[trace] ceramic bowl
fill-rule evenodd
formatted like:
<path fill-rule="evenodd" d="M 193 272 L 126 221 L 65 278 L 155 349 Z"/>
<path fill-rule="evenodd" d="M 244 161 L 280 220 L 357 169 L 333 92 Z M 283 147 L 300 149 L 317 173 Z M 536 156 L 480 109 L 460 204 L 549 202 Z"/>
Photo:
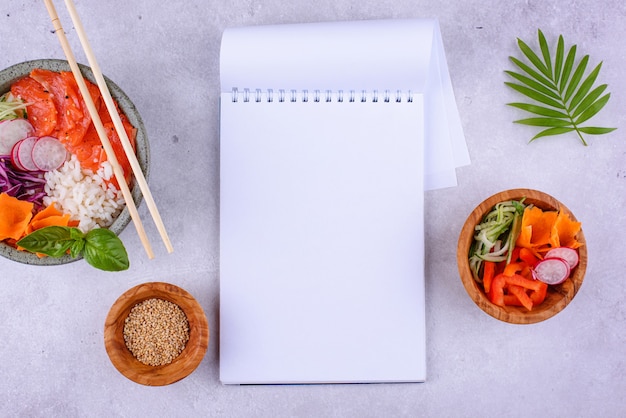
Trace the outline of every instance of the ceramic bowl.
<path fill-rule="evenodd" d="M 140 115 L 135 106 L 126 94 L 111 80 L 105 77 L 108 86 L 112 96 L 133 126 L 137 129 L 136 140 L 136 153 L 138 162 L 147 180 L 149 172 L 149 146 L 145 127 Z M 26 76 L 35 68 L 41 68 L 53 71 L 72 71 L 66 60 L 46 59 L 40 59 L 17 64 L 0 71 L 0 95 L 6 93 L 14 82 Z M 35 265 L 58 265 L 75 261 L 80 258 L 73 258 L 68 255 L 60 258 L 46 257 L 40 258 L 36 255 L 23 251 L 19 251 L 6 243 L 0 242 L 0 255 L 18 262 Z M 129 210 L 125 207 L 112 224 L 109 229 L 118 234 L 131 222 Z M 83 65 L 79 65 L 85 79 L 95 83 L 95 79 L 90 69 Z M 140 204 L 142 196 L 138 187 L 131 187 L 132 196 L 136 206 Z"/>
<path fill-rule="evenodd" d="M 530 324 L 539 322 L 552 317 L 563 310 L 573 299 L 583 283 L 587 264 L 587 249 L 583 229 L 578 233 L 577 240 L 583 245 L 578 249 L 580 261 L 578 265 L 571 271 L 570 278 L 558 285 L 550 286 L 546 298 L 542 303 L 529 311 L 522 307 L 510 306 L 501 307 L 490 302 L 482 287 L 474 279 L 470 269 L 468 256 L 473 240 L 475 227 L 496 204 L 503 201 L 525 199 L 524 203 L 534 205 L 544 210 L 564 211 L 573 221 L 577 221 L 573 213 L 564 205 L 552 196 L 539 191 L 528 189 L 513 189 L 498 193 L 488 198 L 481 203 L 470 213 L 460 233 L 457 250 L 457 261 L 459 273 L 463 284 L 468 294 L 478 307 L 491 316 L 502 321 L 514 324 Z"/>
<path fill-rule="evenodd" d="M 207 319 L 201 307 L 191 294 L 179 287 L 171 284 L 160 282 L 150 282 L 133 287 L 120 296 L 111 308 L 105 321 L 104 334 L 104 341 L 106 350 L 111 361 L 115 368 L 126 377 L 134 382 L 149 386 L 164 386 L 178 381 L 186 377 L 194 371 L 202 360 L 207 350 L 209 339 L 209 331 Z M 124 324 L 132 308 L 144 300 L 157 298 L 171 302 L 179 306 L 186 315 L 189 325 L 189 338 L 182 352 L 169 364 L 158 366 L 149 366 L 136 359 L 126 345 L 124 338 Z"/>

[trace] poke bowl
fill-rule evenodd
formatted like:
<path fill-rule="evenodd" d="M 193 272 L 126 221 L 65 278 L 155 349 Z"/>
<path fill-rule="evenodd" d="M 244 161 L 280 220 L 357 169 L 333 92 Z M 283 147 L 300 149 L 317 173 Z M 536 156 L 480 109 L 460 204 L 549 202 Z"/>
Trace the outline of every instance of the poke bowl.
<path fill-rule="evenodd" d="M 118 235 L 130 223 L 131 218 L 100 142 L 67 60 L 40 59 L 20 63 L 0 71 L 0 118 L 0 164 L 0 198 L 16 203 L 25 211 L 23 201 L 32 203 L 32 216 L 27 231 L 32 231 L 36 216 L 51 206 L 50 214 L 68 219 L 68 226 L 76 226 L 85 232 L 92 228 L 106 228 Z M 139 165 L 145 177 L 149 175 L 149 146 L 144 124 L 134 104 L 118 85 L 105 76 L 106 83 L 134 147 Z M 112 123 L 98 92 L 94 76 L 89 67 L 78 64 L 96 105 L 118 160 L 121 164 L 135 204 L 139 207 L 142 197 L 139 188 L 135 187 L 130 167 Z M 0 236 L 0 255 L 17 262 L 34 265 L 59 265 L 78 260 L 83 257 L 68 254 L 58 257 L 42 256 L 17 248 L 17 238 L 8 238 L 4 231 Z M 20 109 L 2 107 L 8 101 L 14 104 L 20 101 L 25 105 Z M 71 121 L 69 116 L 64 119 L 60 114 L 77 115 Z M 44 226 L 51 218 L 38 221 Z M 19 221 L 24 225 L 25 212 Z M 15 130 L 24 132 L 16 137 Z M 4 131 L 10 132 L 4 137 Z"/>
<path fill-rule="evenodd" d="M 582 225 L 566 206 L 553 197 L 540 191 L 529 189 L 512 189 L 497 193 L 480 203 L 469 215 L 460 232 L 457 249 L 457 264 L 461 280 L 469 296 L 482 311 L 501 321 L 514 324 L 532 324 L 551 318 L 563 310 L 574 298 L 582 285 L 585 275 L 588 255 Z M 488 230 L 507 217 L 511 218 L 509 227 L 493 233 L 492 238 L 488 238 Z M 492 247 L 483 243 L 491 241 L 498 242 Z"/>

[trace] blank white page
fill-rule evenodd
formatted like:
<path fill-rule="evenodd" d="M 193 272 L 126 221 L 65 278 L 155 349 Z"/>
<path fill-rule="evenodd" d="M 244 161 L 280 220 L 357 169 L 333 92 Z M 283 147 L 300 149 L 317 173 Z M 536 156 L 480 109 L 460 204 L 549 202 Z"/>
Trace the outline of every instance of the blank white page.
<path fill-rule="evenodd" d="M 425 380 L 425 342 L 423 170 L 424 112 L 422 95 L 413 95 L 413 101 L 326 101 L 302 100 L 268 101 L 266 96 L 233 102 L 230 93 L 221 93 L 220 288 L 220 380 L 227 384 L 376 382 L 412 382 Z"/>

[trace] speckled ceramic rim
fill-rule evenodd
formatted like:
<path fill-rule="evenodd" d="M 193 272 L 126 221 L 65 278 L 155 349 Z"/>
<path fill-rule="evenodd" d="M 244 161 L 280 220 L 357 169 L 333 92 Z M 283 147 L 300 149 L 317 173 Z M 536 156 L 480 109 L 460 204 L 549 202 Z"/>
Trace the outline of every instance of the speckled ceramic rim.
<path fill-rule="evenodd" d="M 137 159 L 147 180 L 149 173 L 149 145 L 144 124 L 135 106 L 124 92 L 113 82 L 105 76 L 105 80 L 113 97 L 132 125 L 137 129 L 136 142 Z M 14 82 L 26 76 L 35 68 L 41 68 L 53 71 L 72 71 L 66 60 L 46 59 L 40 59 L 17 64 L 0 71 L 0 95 L 6 93 Z M 78 258 L 73 258 L 68 255 L 60 258 L 45 257 L 41 258 L 34 254 L 19 251 L 8 245 L 0 242 L 0 255 L 12 260 L 26 264 L 37 265 L 59 265 L 78 260 Z M 109 229 L 118 234 L 130 223 L 131 219 L 128 209 L 124 208 L 122 212 L 116 219 Z M 79 64 L 84 77 L 95 84 L 95 79 L 89 67 Z M 138 187 L 131 187 L 134 202 L 138 207 L 142 200 L 142 196 Z"/>

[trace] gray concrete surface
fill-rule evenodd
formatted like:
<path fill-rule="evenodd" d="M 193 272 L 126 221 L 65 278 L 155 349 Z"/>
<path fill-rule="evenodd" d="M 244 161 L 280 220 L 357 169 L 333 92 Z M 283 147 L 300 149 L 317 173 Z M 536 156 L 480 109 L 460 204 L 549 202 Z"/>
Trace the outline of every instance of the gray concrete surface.
<path fill-rule="evenodd" d="M 156 252 L 155 260 L 147 260 L 134 228 L 127 228 L 121 236 L 129 251 L 132 265 L 128 271 L 113 274 L 96 271 L 83 262 L 57 267 L 31 267 L 0 259 L 0 416 L 90 416 L 345 417 L 433 416 L 440 417 L 542 416 L 563 417 L 619 417 L 626 411 L 626 303 L 626 257 L 626 145 L 624 127 L 626 50 L 624 46 L 626 6 L 622 1 L 491 0 L 447 1 L 375 0 L 262 1 L 258 0 L 170 1 L 76 0 L 76 5 L 104 73 L 112 79 L 133 99 L 146 124 L 152 151 L 151 187 L 176 251 L 168 256 L 143 204 L 140 209 Z M 422 384 L 401 384 L 285 386 L 224 386 L 218 381 L 219 299 L 219 47 L 222 30 L 229 26 L 394 17 L 438 17 L 472 163 L 457 170 L 459 186 L 426 193 L 428 381 Z M 535 188 L 551 194 L 567 205 L 583 223 L 590 255 L 585 283 L 574 301 L 560 315 L 536 325 L 514 326 L 499 322 L 480 311 L 468 297 L 458 276 L 455 260 L 458 234 L 467 214 L 481 201 L 497 191 L 517 187 Z M 136 284 L 155 280 L 172 282 L 191 292 L 205 308 L 212 334 L 206 358 L 192 375 L 172 386 L 156 388 L 135 384 L 113 369 L 103 345 L 103 325 L 107 311 L 120 294 Z M 596 123 L 620 128 L 612 134 L 590 138 L 586 148 L 572 134 L 527 143 L 536 130 L 511 123 L 524 115 L 504 104 L 520 98 L 503 85 L 509 55 L 517 55 L 516 36 L 535 45 L 537 27 L 542 29 L 553 46 L 559 34 L 590 56 L 590 66 L 604 61 L 599 79 L 613 95 Z M 20 0 L 0 3 L 0 68 L 35 58 L 64 58 L 42 1 Z M 80 62 L 86 62 L 62 1 L 55 4 Z"/>

